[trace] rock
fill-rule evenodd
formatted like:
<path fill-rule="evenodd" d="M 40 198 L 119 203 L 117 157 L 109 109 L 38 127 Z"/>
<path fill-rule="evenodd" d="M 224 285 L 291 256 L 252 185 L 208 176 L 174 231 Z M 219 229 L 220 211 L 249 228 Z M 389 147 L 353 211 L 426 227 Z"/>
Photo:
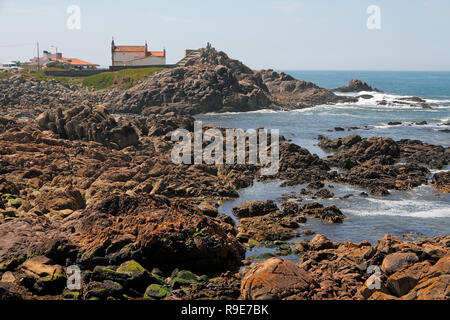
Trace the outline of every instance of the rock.
<path fill-rule="evenodd" d="M 450 296 L 450 285 L 449 287 L 450 279 L 450 275 L 446 274 L 438 277 L 430 278 L 426 278 L 422 280 L 406 295 L 402 296 L 402 300 L 449 300 Z"/>
<path fill-rule="evenodd" d="M 94 269 L 91 276 L 91 280 L 99 282 L 102 282 L 106 280 L 111 280 L 111 281 L 123 284 L 124 283 L 130 278 L 130 275 L 124 272 L 117 272 L 114 270 L 104 267 L 98 266 L 94 268 Z"/>
<path fill-rule="evenodd" d="M 309 245 L 312 249 L 317 251 L 327 249 L 333 249 L 334 247 L 333 243 L 326 237 L 322 235 L 318 234 L 310 241 Z"/>
<path fill-rule="evenodd" d="M 322 189 L 324 187 L 324 183 L 320 181 L 315 181 L 311 183 L 306 187 L 309 189 Z"/>
<path fill-rule="evenodd" d="M 233 235 L 226 232 L 220 222 L 198 213 L 196 207 L 182 201 L 173 206 L 153 197 L 135 197 L 123 196 L 111 196 L 85 212 L 80 222 L 80 233 L 79 240 L 83 245 L 84 253 L 78 263 L 89 266 L 95 263 L 100 259 L 106 264 L 117 264 L 133 259 L 141 262 L 144 267 L 149 266 L 156 267 L 185 266 L 192 270 L 211 270 L 215 268 L 225 268 L 240 265 L 245 250 Z M 180 214 L 183 207 L 184 214 Z"/>
<path fill-rule="evenodd" d="M 300 216 L 289 216 L 279 211 L 275 211 L 266 215 L 247 218 L 241 218 L 239 224 L 238 229 L 240 233 L 238 237 L 245 241 L 251 239 L 259 241 L 268 240 L 266 241 L 285 240 L 293 238 L 299 234 L 296 229 L 299 227 L 299 223 L 303 223 L 306 221 Z"/>
<path fill-rule="evenodd" d="M 428 273 L 431 266 L 429 262 L 426 261 L 421 263 L 417 263 L 407 268 L 396 272 L 389 277 L 387 281 L 387 286 L 391 292 L 395 294 L 397 297 L 401 297 L 409 292 L 413 288 L 414 288 L 420 279 L 421 279 Z"/>
<path fill-rule="evenodd" d="M 115 148 L 122 149 L 126 147 L 138 144 L 138 136 L 134 128 L 129 124 L 120 126 L 112 116 L 108 112 L 106 109 L 100 106 L 93 108 L 80 106 L 64 111 L 60 109 L 53 111 L 47 111 L 40 115 L 36 120 L 41 128 L 46 130 L 50 130 L 59 135 L 63 138 L 73 140 L 81 140 L 98 142 L 110 147 Z"/>
<path fill-rule="evenodd" d="M 390 194 L 389 190 L 386 188 L 382 186 L 377 186 L 371 190 L 371 194 L 377 196 L 386 196 Z"/>
<path fill-rule="evenodd" d="M 369 300 L 383 300 L 381 301 L 388 300 L 397 300 L 399 299 L 394 296 L 384 293 L 380 291 L 376 291 L 370 296 Z"/>
<path fill-rule="evenodd" d="M 218 211 L 216 207 L 206 202 L 202 202 L 198 207 L 202 214 L 209 216 L 214 218 L 218 216 Z"/>
<path fill-rule="evenodd" d="M 54 264 L 52 260 L 44 256 L 39 256 L 27 260 L 20 267 L 28 277 L 23 280 L 24 285 L 34 292 L 40 295 L 55 294 L 62 293 L 66 285 L 66 281 L 67 279 L 63 268 L 59 265 Z"/>
<path fill-rule="evenodd" d="M 327 189 L 322 189 L 317 192 L 316 192 L 314 196 L 315 198 L 326 199 L 333 198 L 334 196 L 334 194 L 330 191 Z"/>
<path fill-rule="evenodd" d="M 302 269 L 289 260 L 272 258 L 259 264 L 245 273 L 241 283 L 241 299 L 248 300 L 280 300 L 303 291 L 307 291 L 313 282 L 311 275 L 306 271 Z"/>
<path fill-rule="evenodd" d="M 371 87 L 366 83 L 356 79 L 352 79 L 349 83 L 349 85 L 347 86 L 343 86 L 334 90 L 334 91 L 343 92 L 352 92 L 371 91 L 379 91 L 378 89 L 374 89 Z"/>
<path fill-rule="evenodd" d="M 124 292 L 123 287 L 118 283 L 110 280 L 106 280 L 102 282 L 90 282 L 87 287 L 87 291 L 85 295 L 85 299 L 98 299 L 105 300 L 109 298 L 113 298 L 118 299 L 122 298 Z"/>
<path fill-rule="evenodd" d="M 404 140 L 397 141 L 397 143 L 400 147 L 401 161 L 407 162 L 413 164 L 423 164 L 433 169 L 443 169 L 448 165 L 450 156 L 449 148 L 445 148 L 441 146 L 428 144 L 422 142 L 417 140 L 402 139 Z"/>
<path fill-rule="evenodd" d="M 397 253 L 388 254 L 383 261 L 382 268 L 381 266 L 382 271 L 388 274 L 390 274 L 394 273 L 404 267 L 415 263 L 419 261 L 419 259 L 415 253 L 399 252 L 395 252 Z"/>
<path fill-rule="evenodd" d="M 196 284 L 202 282 L 201 279 L 191 272 L 186 270 L 182 270 L 182 271 L 175 270 L 170 280 L 170 284 L 173 289 L 178 289 L 182 287 L 188 286 L 191 284 Z"/>
<path fill-rule="evenodd" d="M 170 291 L 165 287 L 161 285 L 156 284 L 152 284 L 146 289 L 144 297 L 144 300 L 160 300 L 164 299 L 170 295 Z"/>
<path fill-rule="evenodd" d="M 298 215 L 300 207 L 296 202 L 290 201 L 286 201 L 281 204 L 282 212 L 287 215 L 291 216 L 295 216 Z"/>
<path fill-rule="evenodd" d="M 6 282 L 0 282 L 0 301 L 5 300 L 11 301 L 12 300 L 22 300 L 20 295 L 17 291 L 12 283 Z"/>
<path fill-rule="evenodd" d="M 3 282 L 12 283 L 16 281 L 16 279 L 14 275 L 11 271 L 6 271 L 8 272 L 5 272 L 2 276 L 0 281 Z"/>
<path fill-rule="evenodd" d="M 321 204 L 317 203 L 310 203 L 305 205 L 300 208 L 300 213 L 307 216 L 311 216 L 322 220 L 329 223 L 342 223 L 346 217 L 335 205 L 325 208 Z"/>
<path fill-rule="evenodd" d="M 436 190 L 438 190 L 443 193 L 448 194 L 450 193 L 450 171 L 446 171 L 442 172 L 439 172 L 434 175 L 431 184 Z"/>
<path fill-rule="evenodd" d="M 246 218 L 251 217 L 262 216 L 278 210 L 277 206 L 271 199 L 266 201 L 254 201 L 245 203 L 239 206 L 232 209 L 233 214 L 238 218 Z"/>

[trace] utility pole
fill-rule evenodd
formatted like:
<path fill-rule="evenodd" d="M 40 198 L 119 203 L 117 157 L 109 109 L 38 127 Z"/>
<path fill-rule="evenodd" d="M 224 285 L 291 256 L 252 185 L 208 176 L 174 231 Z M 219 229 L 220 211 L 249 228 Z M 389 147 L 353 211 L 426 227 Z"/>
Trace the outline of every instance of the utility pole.
<path fill-rule="evenodd" d="M 39 72 L 40 69 L 40 64 L 39 49 L 39 42 L 37 42 L 37 66 Z"/>

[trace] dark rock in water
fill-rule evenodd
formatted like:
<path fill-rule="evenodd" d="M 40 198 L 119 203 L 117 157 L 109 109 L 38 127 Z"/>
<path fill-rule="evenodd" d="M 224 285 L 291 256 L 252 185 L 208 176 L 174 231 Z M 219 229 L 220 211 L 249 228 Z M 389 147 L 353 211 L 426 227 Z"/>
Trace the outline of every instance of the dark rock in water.
<path fill-rule="evenodd" d="M 403 98 L 399 98 L 399 100 L 406 101 L 410 101 L 419 103 L 423 103 L 427 102 L 423 99 L 418 97 L 407 97 Z"/>
<path fill-rule="evenodd" d="M 338 181 L 366 187 L 371 189 L 382 187 L 387 189 L 408 190 L 416 186 L 426 183 L 429 173 L 428 169 L 418 164 L 423 163 L 435 167 L 440 167 L 447 163 L 449 154 L 444 147 L 425 145 L 421 142 L 407 141 L 403 141 L 396 142 L 389 138 L 381 138 L 375 137 L 364 139 L 357 135 L 331 140 L 322 137 L 319 144 L 322 148 L 332 150 L 338 150 L 339 152 L 322 159 L 327 162 L 330 167 L 335 167 L 346 169 L 341 175 Z M 406 164 L 396 164 L 397 161 L 404 161 L 409 162 Z M 380 194 L 385 192 L 376 192 Z"/>
<path fill-rule="evenodd" d="M 316 181 L 311 183 L 306 187 L 309 189 L 320 189 L 324 187 L 324 183 L 320 181 Z"/>
<path fill-rule="evenodd" d="M 427 121 L 424 121 L 420 122 L 416 122 L 415 125 L 427 125 L 428 124 Z"/>
<path fill-rule="evenodd" d="M 98 142 L 111 147 L 119 149 L 138 144 L 138 136 L 134 128 L 129 124 L 119 125 L 106 109 L 100 106 L 94 108 L 81 106 L 64 111 L 61 108 L 54 111 L 47 111 L 41 114 L 36 120 L 39 125 L 42 129 L 50 130 L 57 134 L 62 138 L 72 140 L 81 140 Z"/>
<path fill-rule="evenodd" d="M 421 103 L 420 106 L 424 109 L 432 109 L 432 108 L 429 104 L 425 103 Z"/>
<path fill-rule="evenodd" d="M 388 125 L 391 126 L 395 126 L 400 125 L 403 123 L 401 122 L 389 122 Z"/>
<path fill-rule="evenodd" d="M 341 131 L 345 131 L 345 129 L 341 127 L 336 127 L 333 129 L 337 132 Z"/>
<path fill-rule="evenodd" d="M 239 206 L 232 209 L 234 215 L 239 218 L 245 218 L 265 215 L 278 210 L 277 206 L 271 199 L 266 201 L 254 201 L 245 203 Z"/>
<path fill-rule="evenodd" d="M 433 169 L 441 169 L 447 166 L 450 160 L 450 148 L 445 148 L 441 146 L 436 145 L 432 145 L 424 143 L 418 140 L 413 140 L 406 139 L 396 142 L 400 146 L 401 152 L 401 160 L 410 163 L 420 164 L 424 164 L 428 166 Z"/>
<path fill-rule="evenodd" d="M 358 96 L 358 98 L 367 99 L 371 99 L 375 96 L 371 95 L 369 95 L 365 94 L 367 95 L 362 95 Z"/>
<path fill-rule="evenodd" d="M 441 129 L 443 130 L 439 130 L 439 132 L 448 133 L 450 133 L 450 129 Z"/>
<path fill-rule="evenodd" d="M 377 186 L 371 190 L 371 194 L 377 196 L 385 196 L 390 194 L 390 193 L 387 188 L 386 188 L 382 186 Z"/>
<path fill-rule="evenodd" d="M 299 211 L 300 206 L 296 203 L 292 201 L 286 201 L 281 204 L 282 209 L 282 212 L 286 214 L 287 215 L 297 215 Z"/>
<path fill-rule="evenodd" d="M 300 212 L 305 215 L 320 219 L 326 222 L 331 223 L 342 223 L 346 217 L 335 205 L 326 208 L 321 204 L 315 202 L 311 203 L 305 205 L 301 207 Z"/>
<path fill-rule="evenodd" d="M 349 86 L 343 86 L 334 90 L 334 91 L 341 92 L 352 92 L 371 91 L 379 91 L 379 90 L 375 88 L 375 89 L 368 85 L 368 84 L 357 79 L 353 79 L 349 82 Z"/>
<path fill-rule="evenodd" d="M 433 176 L 432 183 L 431 183 L 433 187 L 443 193 L 448 194 L 450 193 L 450 171 L 443 171 L 445 172 L 441 172 L 437 173 Z"/>
<path fill-rule="evenodd" d="M 327 189 L 322 189 L 315 193 L 314 197 L 317 198 L 324 199 L 333 198 L 334 196 L 334 194 Z"/>

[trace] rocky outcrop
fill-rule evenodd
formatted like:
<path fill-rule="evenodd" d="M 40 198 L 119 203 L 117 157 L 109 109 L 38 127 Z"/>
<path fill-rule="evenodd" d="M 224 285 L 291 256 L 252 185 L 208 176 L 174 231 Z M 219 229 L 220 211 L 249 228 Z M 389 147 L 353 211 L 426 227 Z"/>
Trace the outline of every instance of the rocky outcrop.
<path fill-rule="evenodd" d="M 389 138 L 371 137 L 373 138 L 363 139 L 357 135 L 348 136 L 348 137 L 331 140 L 324 137 L 319 137 L 319 145 L 324 149 L 330 151 L 339 151 L 334 154 L 323 159 L 330 167 L 338 167 L 346 170 L 341 175 L 336 177 L 337 181 L 368 187 L 374 195 L 387 195 L 389 189 L 405 190 L 409 190 L 417 186 L 427 183 L 427 179 L 430 173 L 428 169 L 418 164 L 424 159 L 431 161 L 436 158 L 438 162 L 443 162 L 446 156 L 443 148 L 438 146 L 431 146 L 427 145 L 417 151 L 412 147 L 410 143 L 403 141 L 398 143 Z"/>
<path fill-rule="evenodd" d="M 311 82 L 296 79 L 282 72 L 276 72 L 272 70 L 263 70 L 258 72 L 261 76 L 263 81 L 270 93 L 271 100 L 276 103 L 276 104 L 288 109 L 299 109 L 322 104 L 332 104 L 340 102 L 355 102 L 358 100 L 350 97 L 344 97 L 335 95 L 329 90 L 322 88 Z"/>
<path fill-rule="evenodd" d="M 119 98 L 111 102 L 111 109 L 118 112 L 126 112 L 150 114 L 159 114 L 173 112 L 177 114 L 195 114 L 211 112 L 244 111 L 249 111 L 267 108 L 271 105 L 267 88 L 263 83 L 261 77 L 240 62 L 231 59 L 224 53 L 211 48 L 201 49 L 201 55 L 181 68 L 181 66 L 170 69 L 163 70 L 122 94 Z"/>
<path fill-rule="evenodd" d="M 110 115 L 106 109 L 100 106 L 94 108 L 81 106 L 64 111 L 60 108 L 55 111 L 47 111 L 41 114 L 36 120 L 40 127 L 46 130 L 50 130 L 64 139 L 92 141 L 98 142 L 110 147 L 120 149 L 137 144 L 139 138 L 133 127 L 130 124 L 126 125 L 119 125 L 114 118 Z"/>
<path fill-rule="evenodd" d="M 401 160 L 410 163 L 418 164 L 422 164 L 432 169 L 443 169 L 449 164 L 450 160 L 450 148 L 441 146 L 424 143 L 418 140 L 411 140 L 405 139 L 405 140 L 396 141 L 400 148 L 400 153 Z"/>
<path fill-rule="evenodd" d="M 241 112 L 265 109 L 295 109 L 314 106 L 320 104 L 354 100 L 350 98 L 337 96 L 327 89 L 321 88 L 311 83 L 295 79 L 283 73 L 277 73 L 272 70 L 254 71 L 239 61 L 230 58 L 223 52 L 218 51 L 211 47 L 198 49 L 198 54 L 186 60 L 183 64 L 171 69 L 164 70 L 158 73 L 113 99 L 109 103 L 110 108 L 116 112 L 152 114 L 165 114 L 169 113 L 194 115 L 195 114 L 213 112 Z"/>
<path fill-rule="evenodd" d="M 371 91 L 379 91 L 379 90 L 375 88 L 375 89 L 370 86 L 366 83 L 360 80 L 356 79 L 351 79 L 348 86 L 343 86 L 334 90 L 334 91 L 341 92 L 352 92 Z"/>

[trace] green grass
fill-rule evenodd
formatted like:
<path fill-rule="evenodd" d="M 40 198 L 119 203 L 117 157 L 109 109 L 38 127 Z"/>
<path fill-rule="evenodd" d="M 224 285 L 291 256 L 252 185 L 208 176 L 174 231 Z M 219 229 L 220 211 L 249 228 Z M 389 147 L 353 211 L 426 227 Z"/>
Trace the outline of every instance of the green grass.
<path fill-rule="evenodd" d="M 81 84 L 85 87 L 90 87 L 98 89 L 105 89 L 113 87 L 129 88 L 133 86 L 136 82 L 152 75 L 157 72 L 161 71 L 164 68 L 144 68 L 140 69 L 126 69 L 114 72 L 106 72 L 84 78 Z"/>
<path fill-rule="evenodd" d="M 157 68 L 126 69 L 114 72 L 105 72 L 87 77 L 72 77 L 50 76 L 45 75 L 44 71 L 30 72 L 22 72 L 21 75 L 28 79 L 33 78 L 40 81 L 56 80 L 62 83 L 78 85 L 84 87 L 99 89 L 120 88 L 129 88 L 136 84 L 137 81 L 142 80 L 164 69 L 159 67 Z M 0 79 L 8 78 L 16 74 L 9 72 L 0 72 Z"/>

